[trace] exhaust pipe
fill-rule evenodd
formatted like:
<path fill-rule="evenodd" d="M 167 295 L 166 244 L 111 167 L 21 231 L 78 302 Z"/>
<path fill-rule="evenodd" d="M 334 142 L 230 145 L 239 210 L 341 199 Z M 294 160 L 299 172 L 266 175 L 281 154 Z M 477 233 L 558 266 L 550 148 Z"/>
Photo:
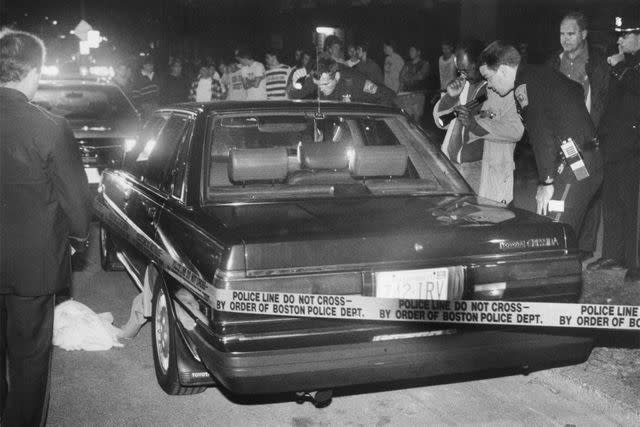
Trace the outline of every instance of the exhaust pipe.
<path fill-rule="evenodd" d="M 319 390 L 321 391 L 307 392 L 296 392 L 296 401 L 298 404 L 302 404 L 305 402 L 310 402 L 317 408 L 324 408 L 330 405 L 332 400 L 333 390 Z"/>

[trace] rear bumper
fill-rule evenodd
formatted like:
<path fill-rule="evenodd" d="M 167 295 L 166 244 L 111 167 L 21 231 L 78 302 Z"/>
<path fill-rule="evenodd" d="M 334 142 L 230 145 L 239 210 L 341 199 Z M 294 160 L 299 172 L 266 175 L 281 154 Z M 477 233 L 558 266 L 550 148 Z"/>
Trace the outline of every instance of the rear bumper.
<path fill-rule="evenodd" d="M 496 369 L 525 368 L 533 370 L 582 362 L 588 357 L 593 345 L 592 338 L 523 332 L 491 330 L 430 337 L 375 342 L 245 353 L 225 353 L 211 346 L 200 332 L 195 334 L 194 339 L 203 363 L 221 385 L 237 394 L 266 394 L 297 391 L 307 391 L 345 386 L 423 379 L 458 374 L 465 374 Z"/>

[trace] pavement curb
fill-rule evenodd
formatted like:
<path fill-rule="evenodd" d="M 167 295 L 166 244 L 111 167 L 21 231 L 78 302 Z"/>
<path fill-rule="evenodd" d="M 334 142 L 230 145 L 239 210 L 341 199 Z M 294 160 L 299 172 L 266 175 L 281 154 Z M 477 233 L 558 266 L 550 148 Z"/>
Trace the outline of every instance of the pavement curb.
<path fill-rule="evenodd" d="M 611 384 L 603 380 L 602 375 L 586 371 L 585 365 L 589 362 L 585 362 L 577 366 L 550 369 L 532 374 L 532 381 L 537 381 L 548 388 L 553 394 L 566 394 L 571 399 L 583 400 L 586 393 L 599 399 L 602 404 L 602 410 L 606 413 L 614 412 L 627 417 L 630 425 L 640 425 L 640 398 L 637 391 L 630 387 L 621 388 L 617 385 L 615 391 L 611 390 Z M 578 371 L 583 370 L 583 375 Z"/>

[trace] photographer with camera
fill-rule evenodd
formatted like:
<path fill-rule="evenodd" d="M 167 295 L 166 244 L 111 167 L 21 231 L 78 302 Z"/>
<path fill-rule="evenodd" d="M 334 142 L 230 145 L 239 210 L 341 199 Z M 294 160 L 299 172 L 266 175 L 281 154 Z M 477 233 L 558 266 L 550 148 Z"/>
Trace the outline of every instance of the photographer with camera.
<path fill-rule="evenodd" d="M 479 196 L 509 205 L 513 198 L 513 173 L 515 166 L 513 155 L 515 144 L 522 136 L 524 128 L 516 112 L 515 102 L 512 97 L 502 96 L 487 90 L 487 85 L 483 80 L 478 68 L 478 59 L 483 47 L 481 42 L 474 40 L 464 43 L 455 50 L 456 64 L 459 77 L 448 84 L 445 92 L 434 108 L 433 116 L 437 126 L 447 130 L 441 149 Z"/>

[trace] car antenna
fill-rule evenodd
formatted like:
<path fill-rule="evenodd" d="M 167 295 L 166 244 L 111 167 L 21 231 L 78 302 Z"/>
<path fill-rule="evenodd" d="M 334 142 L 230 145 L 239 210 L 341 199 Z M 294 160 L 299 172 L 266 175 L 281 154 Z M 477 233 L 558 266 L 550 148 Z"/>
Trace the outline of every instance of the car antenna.
<path fill-rule="evenodd" d="M 316 88 L 317 106 L 317 110 L 315 116 L 316 119 L 323 119 L 324 117 L 323 113 L 321 111 L 320 98 L 320 94 L 321 92 L 319 87 L 318 84 Z M 319 37 L 316 37 L 316 75 L 320 74 L 319 73 L 320 46 L 319 45 Z"/>

